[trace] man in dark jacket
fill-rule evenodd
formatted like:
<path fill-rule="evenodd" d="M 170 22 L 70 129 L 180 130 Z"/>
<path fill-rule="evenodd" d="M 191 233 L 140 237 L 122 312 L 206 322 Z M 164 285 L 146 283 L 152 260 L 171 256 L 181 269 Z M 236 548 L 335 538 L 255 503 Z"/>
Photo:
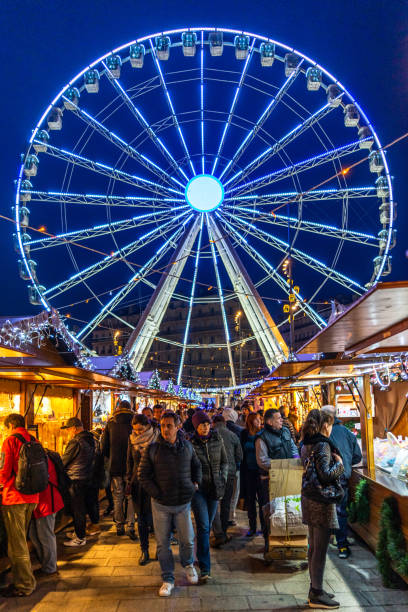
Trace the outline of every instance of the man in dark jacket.
<path fill-rule="evenodd" d="M 226 427 L 240 438 L 242 432 L 244 428 L 240 426 L 237 422 L 239 417 L 237 412 L 231 408 L 225 407 L 222 414 L 226 422 Z M 241 471 L 237 470 L 234 481 L 234 488 L 230 508 L 230 518 L 229 525 L 236 525 L 236 509 L 238 502 L 240 490 L 240 472 Z"/>
<path fill-rule="evenodd" d="M 216 415 L 213 419 L 213 424 L 214 428 L 220 435 L 223 441 L 228 460 L 228 473 L 224 495 L 219 505 L 212 525 L 215 538 L 214 547 L 218 547 L 232 539 L 227 534 L 231 503 L 234 487 L 234 483 L 237 471 L 239 471 L 241 462 L 243 457 L 242 447 L 239 438 L 231 431 L 227 428 L 225 418 L 221 415 Z"/>
<path fill-rule="evenodd" d="M 197 584 L 198 578 L 194 565 L 194 534 L 191 518 L 191 500 L 196 490 L 201 483 L 202 474 L 201 465 L 190 442 L 178 430 L 180 423 L 179 418 L 175 413 L 168 411 L 161 416 L 161 433 L 157 441 L 149 445 L 142 454 L 138 474 L 140 484 L 152 498 L 152 511 L 159 563 L 161 567 L 163 582 L 158 595 L 165 597 L 170 595 L 174 587 L 174 561 L 170 544 L 171 532 L 173 521 L 176 527 L 179 543 L 180 561 L 186 572 L 187 581 L 191 584 Z"/>
<path fill-rule="evenodd" d="M 74 528 L 73 537 L 64 542 L 64 545 L 72 547 L 82 546 L 86 544 L 86 514 L 91 510 L 90 506 L 92 501 L 89 496 L 93 484 L 91 480 L 93 472 L 96 449 L 96 444 L 94 436 L 88 431 L 84 430 L 83 425 L 80 419 L 76 417 L 71 417 L 61 429 L 66 429 L 71 439 L 68 444 L 63 455 L 62 460 L 66 473 L 70 481 L 69 491 L 71 511 L 73 516 Z"/>
<path fill-rule="evenodd" d="M 348 525 L 347 508 L 349 497 L 349 481 L 353 465 L 360 463 L 362 459 L 362 454 L 355 435 L 346 427 L 342 425 L 340 421 L 337 417 L 337 411 L 335 407 L 331 405 L 324 405 L 321 410 L 330 414 L 335 418 L 330 439 L 334 445 L 340 452 L 343 461 L 344 471 L 340 479 L 340 482 L 344 490 L 344 496 L 341 503 L 337 507 L 337 514 L 339 525 L 339 529 L 335 531 L 339 558 L 347 559 L 351 553 L 347 537 Z"/>
<path fill-rule="evenodd" d="M 256 459 L 260 472 L 261 491 L 262 491 L 260 503 L 261 508 L 269 502 L 269 471 L 272 460 L 291 458 L 299 456 L 297 448 L 288 429 L 284 427 L 282 417 L 279 411 L 274 409 L 267 409 L 264 415 L 264 428 L 258 436 L 255 443 Z M 268 521 L 265 521 L 264 535 L 266 548 L 268 545 L 269 536 L 268 525 Z"/>
<path fill-rule="evenodd" d="M 115 411 L 113 416 L 108 422 L 101 440 L 101 450 L 103 455 L 108 458 L 109 468 L 111 479 L 114 508 L 113 517 L 116 524 L 117 531 L 117 535 L 121 536 L 125 534 L 125 522 L 127 522 L 128 535 L 132 539 L 136 539 L 134 525 L 135 521 L 133 503 L 131 497 L 125 495 L 126 485 L 127 457 L 127 450 L 129 437 L 132 431 L 132 420 L 134 413 L 131 411 L 130 404 L 127 400 L 122 400 Z M 127 515 L 125 518 L 125 501 L 127 504 Z"/>

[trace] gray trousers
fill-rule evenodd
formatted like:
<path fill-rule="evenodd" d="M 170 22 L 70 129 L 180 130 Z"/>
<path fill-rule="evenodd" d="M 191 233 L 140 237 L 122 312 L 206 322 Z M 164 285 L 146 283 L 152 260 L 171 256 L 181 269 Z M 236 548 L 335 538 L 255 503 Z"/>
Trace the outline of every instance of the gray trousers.
<path fill-rule="evenodd" d="M 124 526 L 126 522 L 129 528 L 130 529 L 134 529 L 135 518 L 135 514 L 133 502 L 131 496 L 125 496 L 125 488 L 126 484 L 124 478 L 120 476 L 116 476 L 111 478 L 112 493 L 114 506 L 113 517 L 117 526 Z M 126 517 L 125 514 L 125 504 L 127 506 Z"/>
<path fill-rule="evenodd" d="M 44 573 L 50 574 L 57 571 L 57 547 L 55 533 L 54 533 L 56 512 L 47 516 L 36 519 L 33 518 L 29 527 L 29 537 L 33 545 L 38 558 L 41 564 L 41 568 Z"/>
<path fill-rule="evenodd" d="M 230 510 L 230 517 L 229 515 L 230 520 L 236 520 L 236 508 L 238 503 L 240 491 L 240 470 L 238 470 L 235 477 L 234 484 L 234 489 L 231 501 Z"/>
<path fill-rule="evenodd" d="M 327 551 L 330 537 L 330 529 L 327 527 L 317 527 L 308 525 L 308 561 L 311 587 L 315 590 L 322 590 L 323 586 L 323 579 L 325 567 Z"/>

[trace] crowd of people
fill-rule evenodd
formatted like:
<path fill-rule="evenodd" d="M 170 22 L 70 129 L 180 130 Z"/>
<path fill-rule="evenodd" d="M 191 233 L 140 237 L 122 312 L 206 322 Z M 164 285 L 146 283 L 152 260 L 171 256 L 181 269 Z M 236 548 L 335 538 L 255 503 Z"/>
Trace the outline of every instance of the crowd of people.
<path fill-rule="evenodd" d="M 308 561 L 310 577 L 309 603 L 311 607 L 337 608 L 339 604 L 323 588 L 324 566 L 331 533 L 335 532 L 339 558 L 350 556 L 346 508 L 351 466 L 361 461 L 361 453 L 354 435 L 340 423 L 332 406 L 310 411 L 300 431 L 296 427 L 291 411 L 286 407 L 255 412 L 250 404 L 219 410 L 192 409 L 178 412 L 166 410 L 159 404 L 135 414 L 128 401 L 122 400 L 103 430 L 86 431 L 80 419 L 73 417 L 64 425 L 70 437 L 63 456 L 45 450 L 42 458 L 38 443 L 26 430 L 23 416 L 12 413 L 4 421 L 9 434 L 3 443 L 0 476 L 2 491 L 2 512 L 8 539 L 8 555 L 12 566 L 13 582 L 1 594 L 7 597 L 29 596 L 36 588 L 36 580 L 58 573 L 55 531 L 56 514 L 63 509 L 73 518 L 73 530 L 68 534 L 63 546 L 74 548 L 84 546 L 88 537 L 100 534 L 100 490 L 105 488 L 108 505 L 104 515 L 112 513 L 117 535 L 140 541 L 141 554 L 138 563 L 143 566 L 157 559 L 160 566 L 163 583 L 158 593 L 163 597 L 171 595 L 175 582 L 172 544 L 178 543 L 180 561 L 189 584 L 211 582 L 211 548 L 224 546 L 231 540 L 230 527 L 235 525 L 238 500 L 243 499 L 248 519 L 247 539 L 257 536 L 258 523 L 268 551 L 269 539 L 269 521 L 262 509 L 269 504 L 269 470 L 274 460 L 300 457 L 304 466 L 302 489 L 302 515 L 309 532 Z M 27 484 L 35 458 L 37 468 L 44 459 L 48 470 L 48 482 L 43 490 L 35 491 L 36 483 Z M 33 573 L 27 543 L 27 532 L 41 566 Z M 156 542 L 156 553 L 152 557 L 149 545 L 153 534 Z"/>

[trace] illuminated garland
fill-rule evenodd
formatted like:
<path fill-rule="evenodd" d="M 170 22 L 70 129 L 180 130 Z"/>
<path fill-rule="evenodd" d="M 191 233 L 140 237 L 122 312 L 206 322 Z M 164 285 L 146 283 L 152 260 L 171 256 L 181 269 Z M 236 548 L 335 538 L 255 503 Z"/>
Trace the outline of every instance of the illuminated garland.
<path fill-rule="evenodd" d="M 136 384 L 141 384 L 140 378 L 138 373 L 135 369 L 131 361 L 128 353 L 124 352 L 120 358 L 116 362 L 110 373 L 111 376 L 118 378 L 121 380 L 127 380 Z"/>

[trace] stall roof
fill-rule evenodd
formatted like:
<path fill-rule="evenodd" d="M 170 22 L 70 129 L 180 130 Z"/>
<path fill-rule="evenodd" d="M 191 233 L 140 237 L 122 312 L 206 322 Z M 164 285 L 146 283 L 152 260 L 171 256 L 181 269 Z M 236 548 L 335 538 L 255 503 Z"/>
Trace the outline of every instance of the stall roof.
<path fill-rule="evenodd" d="M 380 351 L 390 352 L 408 349 L 408 281 L 378 283 L 337 317 L 332 323 L 318 333 L 299 350 L 299 354 L 306 353 L 320 353 L 336 355 L 344 354 L 349 355 L 365 352 Z"/>

